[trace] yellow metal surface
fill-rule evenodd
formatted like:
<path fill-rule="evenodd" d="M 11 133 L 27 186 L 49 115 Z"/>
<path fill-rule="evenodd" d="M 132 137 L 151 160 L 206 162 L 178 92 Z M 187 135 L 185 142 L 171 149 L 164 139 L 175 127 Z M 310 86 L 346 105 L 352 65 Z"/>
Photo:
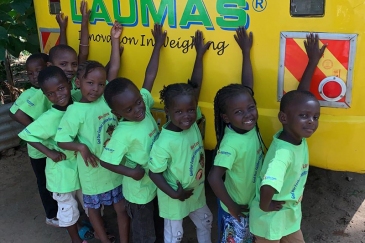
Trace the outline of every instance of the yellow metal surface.
<path fill-rule="evenodd" d="M 164 85 L 176 82 L 186 82 L 192 71 L 196 51 L 191 45 L 191 38 L 196 30 L 202 30 L 206 39 L 215 42 L 204 56 L 204 79 L 199 103 L 206 118 L 205 147 L 212 150 L 216 144 L 214 126 L 213 101 L 216 91 L 223 86 L 233 82 L 240 82 L 242 56 L 233 36 L 234 32 L 226 29 L 245 24 L 255 34 L 251 57 L 253 64 L 255 83 L 254 91 L 259 108 L 259 125 L 265 141 L 269 145 L 275 132 L 281 127 L 277 118 L 279 104 L 277 100 L 277 89 L 280 31 L 295 31 L 358 34 L 353 80 L 351 108 L 346 109 L 322 107 L 319 130 L 309 139 L 311 165 L 333 170 L 341 170 L 365 173 L 365 164 L 361 152 L 365 139 L 365 82 L 362 74 L 365 63 L 365 40 L 362 36 L 365 32 L 364 18 L 365 14 L 365 2 L 360 0 L 337 0 L 325 1 L 325 15 L 321 17 L 294 18 L 290 16 L 290 1 L 264 0 L 219 0 L 215 1 L 201 0 L 93 0 L 87 2 L 92 10 L 90 29 L 90 58 L 106 64 L 109 58 L 110 44 L 108 37 L 112 22 L 116 19 L 121 21 L 125 25 L 122 42 L 125 47 L 122 59 L 121 75 L 129 78 L 141 87 L 146 66 L 152 50 L 151 31 L 154 21 L 160 21 L 165 12 L 164 27 L 168 33 L 168 46 L 162 49 L 158 75 L 152 92 L 157 108 L 161 108 L 159 101 L 159 92 Z M 61 11 L 70 17 L 67 30 L 68 43 L 78 51 L 80 23 L 79 0 L 61 0 Z M 34 0 L 35 4 L 38 28 L 58 28 L 54 15 L 50 15 L 47 3 L 42 0 Z M 223 18 L 224 15 L 238 16 L 238 20 Z M 257 8 L 257 3 L 262 3 L 264 8 Z M 238 3 L 236 7 L 232 3 Z"/>

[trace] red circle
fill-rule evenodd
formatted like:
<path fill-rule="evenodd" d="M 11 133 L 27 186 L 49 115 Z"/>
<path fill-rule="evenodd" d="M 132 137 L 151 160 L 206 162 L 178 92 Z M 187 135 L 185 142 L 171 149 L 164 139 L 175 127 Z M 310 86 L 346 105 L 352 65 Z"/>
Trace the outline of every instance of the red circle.
<path fill-rule="evenodd" d="M 342 92 L 342 88 L 341 86 L 338 82 L 332 81 L 330 81 L 324 85 L 323 88 L 323 93 L 326 97 L 331 98 L 336 98 L 340 96 Z"/>

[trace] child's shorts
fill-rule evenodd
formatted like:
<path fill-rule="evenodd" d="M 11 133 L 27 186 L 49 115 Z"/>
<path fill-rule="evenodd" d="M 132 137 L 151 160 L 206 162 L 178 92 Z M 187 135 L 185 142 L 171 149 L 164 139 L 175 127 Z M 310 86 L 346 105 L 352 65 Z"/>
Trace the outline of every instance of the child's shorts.
<path fill-rule="evenodd" d="M 57 201 L 58 205 L 58 208 L 57 217 L 59 221 L 59 226 L 62 227 L 67 227 L 71 226 L 75 224 L 79 218 L 79 215 L 78 204 L 75 197 L 76 191 L 68 193 L 57 193 L 53 192 L 53 199 Z"/>
<path fill-rule="evenodd" d="M 120 202 L 124 197 L 122 191 L 122 185 L 119 186 L 109 191 L 100 194 L 94 195 L 87 195 L 83 194 L 84 207 L 87 208 L 99 209 L 102 205 L 112 205 L 112 204 Z"/>
<path fill-rule="evenodd" d="M 219 203 L 218 207 L 219 213 L 217 214 L 221 217 L 219 219 L 218 217 L 220 236 L 221 237 L 219 242 L 224 243 L 228 242 L 245 243 L 252 243 L 253 241 L 253 236 L 250 232 L 249 227 L 249 217 L 240 217 L 240 222 L 231 215 L 223 210 Z"/>

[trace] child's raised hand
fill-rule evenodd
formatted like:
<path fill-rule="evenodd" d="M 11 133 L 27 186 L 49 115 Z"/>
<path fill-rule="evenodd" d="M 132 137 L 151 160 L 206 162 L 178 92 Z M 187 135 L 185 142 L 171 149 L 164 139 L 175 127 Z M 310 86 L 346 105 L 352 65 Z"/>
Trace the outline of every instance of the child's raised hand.
<path fill-rule="evenodd" d="M 111 38 L 117 39 L 119 40 L 122 33 L 123 29 L 122 25 L 116 21 L 115 21 L 112 28 L 111 29 L 111 33 L 110 31 Z"/>
<path fill-rule="evenodd" d="M 239 205 L 235 203 L 232 207 L 228 208 L 229 213 L 235 218 L 239 221 L 240 221 L 240 217 L 245 217 L 245 215 L 241 212 L 247 212 L 249 211 L 248 206 L 249 205 Z"/>
<path fill-rule="evenodd" d="M 81 1 L 80 10 L 80 11 L 82 15 L 82 20 L 88 21 L 90 17 L 91 11 L 92 10 L 88 9 L 87 5 L 87 1 L 83 0 Z"/>
<path fill-rule="evenodd" d="M 304 41 L 304 45 L 310 62 L 312 62 L 317 65 L 321 57 L 322 57 L 327 46 L 326 44 L 319 48 L 319 39 L 318 34 L 316 34 L 310 33 L 309 35 L 308 33 L 306 40 Z"/>
<path fill-rule="evenodd" d="M 241 48 L 242 52 L 249 52 L 252 46 L 253 42 L 253 35 L 251 31 L 248 35 L 246 30 L 244 27 L 240 27 L 236 30 L 236 34 L 234 36 L 235 39 L 240 48 Z"/>
<path fill-rule="evenodd" d="M 179 199 L 180 201 L 184 201 L 189 198 L 193 195 L 193 189 L 189 190 L 184 190 L 180 182 L 178 180 L 177 183 L 178 189 L 176 191 L 176 195 L 174 199 Z"/>
<path fill-rule="evenodd" d="M 67 27 L 68 20 L 68 16 L 64 16 L 64 14 L 62 13 L 60 13 L 56 15 L 56 20 L 61 30 L 62 29 L 66 29 Z"/>
<path fill-rule="evenodd" d="M 134 179 L 135 180 L 139 181 L 140 180 L 144 177 L 145 173 L 145 170 L 140 166 L 142 165 L 137 165 L 136 167 L 132 169 L 132 172 L 130 177 Z"/>
<path fill-rule="evenodd" d="M 89 166 L 90 163 L 92 167 L 98 167 L 98 165 L 99 159 L 93 154 L 91 152 L 87 146 L 85 145 L 84 144 L 80 150 L 80 153 L 87 167 L 88 166 Z"/>
<path fill-rule="evenodd" d="M 47 155 L 47 157 L 48 157 L 54 161 L 54 162 L 58 162 L 66 159 L 66 155 L 63 153 L 55 150 L 51 150 Z"/>
<path fill-rule="evenodd" d="M 285 201 L 279 201 L 271 200 L 268 210 L 268 212 L 273 211 L 278 211 L 282 209 L 283 205 L 284 203 L 285 205 Z"/>
<path fill-rule="evenodd" d="M 210 46 L 212 42 L 210 41 L 204 44 L 204 42 L 203 33 L 199 30 L 198 29 L 195 33 L 194 40 L 194 45 L 198 55 L 203 55 Z"/>
<path fill-rule="evenodd" d="M 154 29 L 151 30 L 153 36 L 155 40 L 155 46 L 161 48 L 165 42 L 166 37 L 167 35 L 167 31 L 165 30 L 164 32 L 162 29 L 162 25 L 156 23 L 154 26 Z"/>

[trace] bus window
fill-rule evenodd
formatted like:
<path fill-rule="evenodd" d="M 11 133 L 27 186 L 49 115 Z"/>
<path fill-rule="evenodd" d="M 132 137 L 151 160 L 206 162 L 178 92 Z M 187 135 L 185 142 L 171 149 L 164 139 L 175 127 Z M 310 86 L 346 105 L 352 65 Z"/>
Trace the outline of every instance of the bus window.
<path fill-rule="evenodd" d="M 322 17 L 324 16 L 325 6 L 325 0 L 290 0 L 290 13 L 292 17 Z"/>
<path fill-rule="evenodd" d="M 61 10 L 60 0 L 49 0 L 49 10 L 50 14 L 58 14 L 62 11 Z"/>

